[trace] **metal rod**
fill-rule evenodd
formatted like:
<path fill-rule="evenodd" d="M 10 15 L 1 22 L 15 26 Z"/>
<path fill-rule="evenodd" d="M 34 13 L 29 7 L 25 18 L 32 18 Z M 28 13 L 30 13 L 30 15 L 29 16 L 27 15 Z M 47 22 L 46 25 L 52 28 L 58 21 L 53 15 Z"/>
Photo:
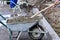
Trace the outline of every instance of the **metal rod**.
<path fill-rule="evenodd" d="M 17 36 L 17 40 L 19 40 L 20 36 L 21 36 L 22 32 L 20 32 L 18 38 Z"/>
<path fill-rule="evenodd" d="M 1 20 L 0 22 L 1 24 L 7 28 L 8 28 Z"/>
<path fill-rule="evenodd" d="M 34 33 L 47 33 L 42 31 L 40 32 L 29 31 L 27 32 Z"/>
<path fill-rule="evenodd" d="M 5 20 L 7 19 L 0 14 L 1 17 Z"/>

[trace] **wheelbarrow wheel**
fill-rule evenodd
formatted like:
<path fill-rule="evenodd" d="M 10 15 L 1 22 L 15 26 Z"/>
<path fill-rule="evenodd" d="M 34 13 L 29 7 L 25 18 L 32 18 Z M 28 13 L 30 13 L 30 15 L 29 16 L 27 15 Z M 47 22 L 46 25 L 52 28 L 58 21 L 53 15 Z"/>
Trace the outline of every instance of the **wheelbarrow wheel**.
<path fill-rule="evenodd" d="M 31 39 L 32 38 L 33 40 L 41 40 L 43 37 L 44 36 L 44 33 L 31 33 L 31 32 L 28 33 Z M 39 28 L 44 31 L 44 29 L 40 25 L 34 26 L 33 28 L 30 28 L 30 30 L 29 31 L 40 32 Z M 38 28 L 38 27 L 40 27 Z M 38 27 L 37 26 L 38 26 Z"/>

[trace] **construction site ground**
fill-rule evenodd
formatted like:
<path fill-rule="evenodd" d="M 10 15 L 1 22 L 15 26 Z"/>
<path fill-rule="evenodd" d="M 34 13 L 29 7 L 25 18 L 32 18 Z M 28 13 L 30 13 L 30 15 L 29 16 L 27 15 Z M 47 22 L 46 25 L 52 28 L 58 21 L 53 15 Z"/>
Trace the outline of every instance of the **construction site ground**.
<path fill-rule="evenodd" d="M 56 31 L 59 36 L 60 36 L 60 7 L 56 7 L 51 10 L 50 8 L 49 10 L 46 10 L 46 12 L 45 13 L 42 13 L 50 24 L 51 24 L 54 30 Z M 9 40 L 7 39 L 7 35 L 8 34 L 7 31 L 0 29 L 0 40 L 5 40 L 6 39 L 6 40 Z M 0 12 L 2 12 L 2 14 L 11 14 L 12 13 L 12 10 L 11 9 L 8 10 L 6 6 L 2 7 L 3 9 L 0 9 Z M 4 37 L 5 36 L 5 38 L 1 38 L 1 37 Z M 26 36 L 25 34 L 22 34 Z M 4 8 L 4 7 L 6 7 L 6 8 Z M 17 13 L 17 12 L 14 12 Z M 29 40 L 29 39 L 26 39 Z M 1 8 L 1 7 L 0 7 Z M 5 9 L 6 9 L 6 10 Z M 10 10 L 10 11 L 9 11 Z M 50 11 L 49 10 L 50 10 Z M 7 11 L 7 12 L 6 12 Z M 4 35 L 5 34 L 5 35 Z M 23 37 L 23 36 L 22 36 Z M 28 37 L 28 36 L 27 36 Z"/>
<path fill-rule="evenodd" d="M 54 7 L 47 10 L 43 13 L 42 13 L 45 17 L 47 20 L 51 25 L 57 34 L 60 36 L 60 7 L 56 6 L 58 7 Z"/>

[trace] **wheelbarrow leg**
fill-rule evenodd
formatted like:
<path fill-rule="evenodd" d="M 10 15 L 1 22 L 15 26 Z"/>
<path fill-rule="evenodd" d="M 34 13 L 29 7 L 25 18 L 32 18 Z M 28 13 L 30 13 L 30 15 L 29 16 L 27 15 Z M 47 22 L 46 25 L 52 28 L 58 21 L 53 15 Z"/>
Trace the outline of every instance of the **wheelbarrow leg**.
<path fill-rule="evenodd" d="M 17 40 L 19 40 L 20 36 L 21 36 L 22 32 L 20 32 L 17 38 Z"/>
<path fill-rule="evenodd" d="M 13 31 L 9 30 L 10 31 L 9 36 L 10 40 L 12 40 L 12 32 Z"/>

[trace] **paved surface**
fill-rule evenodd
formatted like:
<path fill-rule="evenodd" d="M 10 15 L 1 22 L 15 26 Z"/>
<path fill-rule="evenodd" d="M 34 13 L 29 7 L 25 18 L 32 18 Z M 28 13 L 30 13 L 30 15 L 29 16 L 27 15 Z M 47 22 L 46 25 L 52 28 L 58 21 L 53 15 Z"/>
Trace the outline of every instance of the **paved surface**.
<path fill-rule="evenodd" d="M 9 40 L 9 34 L 8 32 L 4 26 L 0 26 L 0 40 Z M 33 40 L 29 37 L 28 33 L 25 32 L 23 32 L 20 37 L 19 40 Z M 49 34 L 47 34 L 47 36 L 45 35 L 42 40 L 52 40 L 49 38 Z M 13 35 L 15 37 L 17 35 L 17 32 L 13 32 L 15 34 Z M 13 38 L 13 40 L 16 40 L 16 38 Z M 48 38 L 47 37 L 48 36 Z M 49 39 L 48 38 L 49 38 Z"/>
<path fill-rule="evenodd" d="M 8 31 L 0 28 L 0 40 L 9 40 L 9 36 Z M 23 33 L 20 38 L 20 40 L 31 40 L 29 37 L 27 33 Z M 12 39 L 15 40 L 16 40 L 16 38 Z"/>

